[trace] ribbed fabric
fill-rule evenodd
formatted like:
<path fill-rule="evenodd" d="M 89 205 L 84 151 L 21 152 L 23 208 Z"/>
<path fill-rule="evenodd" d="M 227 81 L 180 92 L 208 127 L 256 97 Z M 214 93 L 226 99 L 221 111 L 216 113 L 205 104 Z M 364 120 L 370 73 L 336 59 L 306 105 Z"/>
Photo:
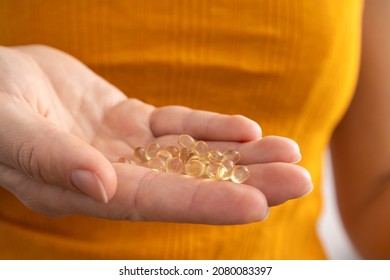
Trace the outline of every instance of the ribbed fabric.
<path fill-rule="evenodd" d="M 245 115 L 259 122 L 265 135 L 275 134 L 292 138 L 299 143 L 303 157 L 301 164 L 310 170 L 315 186 L 314 191 L 308 196 L 271 209 L 270 217 L 265 222 L 236 226 L 214 226 L 186 224 L 117 222 L 85 217 L 72 217 L 57 219 L 49 219 L 26 208 L 15 198 L 4 190 L 0 191 L 0 258 L 111 259 L 321 259 L 325 257 L 314 228 L 321 209 L 321 160 L 332 131 L 344 113 L 352 97 L 358 71 L 361 16 L 363 0 L 325 0 L 321 1 L 303 0 L 222 0 L 214 1 L 204 0 L 182 1 L 177 0 L 145 1 L 96 1 L 0 0 L 0 45 L 15 45 L 35 43 L 46 44 L 63 50 L 78 58 L 127 94 L 157 106 L 177 104 L 224 113 Z"/>

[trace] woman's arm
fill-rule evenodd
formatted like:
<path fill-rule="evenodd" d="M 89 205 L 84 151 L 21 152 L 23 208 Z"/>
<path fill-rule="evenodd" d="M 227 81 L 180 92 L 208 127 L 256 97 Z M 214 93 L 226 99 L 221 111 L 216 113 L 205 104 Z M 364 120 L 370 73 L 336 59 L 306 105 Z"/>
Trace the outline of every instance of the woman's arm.
<path fill-rule="evenodd" d="M 345 116 L 335 131 L 332 141 L 332 153 L 337 192 L 340 210 L 347 232 L 358 250 L 364 258 L 377 259 L 390 259 L 390 24 L 390 1 L 380 0 L 366 0 L 363 23 L 362 61 L 360 75 L 354 98 Z"/>

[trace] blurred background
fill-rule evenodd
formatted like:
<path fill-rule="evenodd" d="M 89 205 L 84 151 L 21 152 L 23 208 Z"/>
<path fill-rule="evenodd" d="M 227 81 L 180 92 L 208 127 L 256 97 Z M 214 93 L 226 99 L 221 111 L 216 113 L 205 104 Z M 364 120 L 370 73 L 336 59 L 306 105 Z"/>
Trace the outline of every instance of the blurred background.
<path fill-rule="evenodd" d="M 325 160 L 323 181 L 324 207 L 317 226 L 317 231 L 324 246 L 329 259 L 334 259 L 338 260 L 345 259 L 361 259 L 353 246 L 346 233 L 339 215 L 336 197 L 334 188 L 334 184 L 330 152 L 328 151 L 324 154 Z"/>

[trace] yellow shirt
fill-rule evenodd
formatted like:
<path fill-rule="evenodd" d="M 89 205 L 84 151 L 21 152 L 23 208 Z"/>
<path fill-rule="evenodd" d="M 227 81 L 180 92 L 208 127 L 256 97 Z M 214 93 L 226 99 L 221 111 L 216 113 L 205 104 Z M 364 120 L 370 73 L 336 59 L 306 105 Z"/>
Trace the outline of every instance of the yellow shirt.
<path fill-rule="evenodd" d="M 0 258 L 130 259 L 320 259 L 325 257 L 316 233 L 316 224 L 321 208 L 321 159 L 333 130 L 344 113 L 352 97 L 359 65 L 362 0 L 321 0 L 252 0 L 132 1 L 24 0 L 0 0 L 0 45 L 13 45 L 37 43 L 50 45 L 72 54 L 127 94 L 157 106 L 176 104 L 231 114 L 242 114 L 259 122 L 265 135 L 275 134 L 292 138 L 299 143 L 303 157 L 301 164 L 311 172 L 315 188 L 309 196 L 272 208 L 268 219 L 264 222 L 234 226 L 217 226 L 188 224 L 112 221 L 86 217 L 47 218 L 26 208 L 15 198 L 4 190 L 0 189 Z"/>

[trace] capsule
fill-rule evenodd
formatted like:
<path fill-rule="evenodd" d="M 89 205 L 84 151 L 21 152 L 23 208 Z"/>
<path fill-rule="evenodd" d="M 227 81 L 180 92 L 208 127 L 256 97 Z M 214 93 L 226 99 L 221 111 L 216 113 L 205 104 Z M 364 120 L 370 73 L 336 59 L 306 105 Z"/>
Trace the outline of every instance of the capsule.
<path fill-rule="evenodd" d="M 204 163 L 202 161 L 198 160 L 189 160 L 185 165 L 185 173 L 188 175 L 195 177 L 201 177 L 205 172 L 206 167 Z"/>
<path fill-rule="evenodd" d="M 208 165 L 206 169 L 207 176 L 212 179 L 223 180 L 227 172 L 226 167 L 219 163 L 212 163 Z"/>
<path fill-rule="evenodd" d="M 146 147 L 145 152 L 145 157 L 148 161 L 149 160 L 153 158 L 156 157 L 157 154 L 160 149 L 160 145 L 156 142 L 152 142 Z"/>
<path fill-rule="evenodd" d="M 191 150 L 186 148 L 182 148 L 179 152 L 179 156 L 183 163 L 186 163 L 188 161 L 190 152 L 191 152 Z"/>
<path fill-rule="evenodd" d="M 122 163 L 131 164 L 132 163 L 131 159 L 128 157 L 121 157 L 120 158 L 119 157 L 117 161 L 118 163 Z"/>
<path fill-rule="evenodd" d="M 146 157 L 145 156 L 145 148 L 141 147 L 136 147 L 138 148 L 135 148 L 133 155 L 134 161 L 137 163 L 143 163 L 147 161 Z"/>
<path fill-rule="evenodd" d="M 187 161 L 192 160 L 201 160 L 201 156 L 199 155 L 198 151 L 194 150 L 191 150 L 188 155 Z"/>
<path fill-rule="evenodd" d="M 250 174 L 249 170 L 246 166 L 238 165 L 233 168 L 231 176 L 231 180 L 236 183 L 242 183 L 246 181 L 249 178 Z"/>
<path fill-rule="evenodd" d="M 223 157 L 224 159 L 228 159 L 232 160 L 235 164 L 239 162 L 241 158 L 241 154 L 238 151 L 234 150 L 228 150 L 223 153 Z"/>
<path fill-rule="evenodd" d="M 229 180 L 231 176 L 232 172 L 233 169 L 235 165 L 233 161 L 229 159 L 226 159 L 226 158 L 222 160 L 221 163 L 226 169 L 226 172 L 224 177 L 223 180 Z"/>
<path fill-rule="evenodd" d="M 173 157 L 177 157 L 179 153 L 179 149 L 175 146 L 171 145 L 172 146 L 168 146 L 166 149 L 172 156 Z"/>
<path fill-rule="evenodd" d="M 209 148 L 206 142 L 202 141 L 197 141 L 194 146 L 194 150 L 196 150 L 201 157 L 205 157 L 208 153 L 209 152 Z"/>
<path fill-rule="evenodd" d="M 182 160 L 178 157 L 173 157 L 175 158 L 172 158 L 166 162 L 166 171 L 169 172 L 178 173 L 182 173 L 183 171 L 183 164 Z"/>
<path fill-rule="evenodd" d="M 219 162 L 221 161 L 223 157 L 222 153 L 218 150 L 213 150 L 209 151 L 209 152 L 207 156 L 211 163 L 212 162 Z"/>
<path fill-rule="evenodd" d="M 162 149 L 158 151 L 156 156 L 163 160 L 165 162 L 171 159 L 172 159 L 173 156 L 172 155 L 169 151 Z"/>
<path fill-rule="evenodd" d="M 183 134 L 178 137 L 178 142 L 180 146 L 184 148 L 191 149 L 194 145 L 195 141 L 194 138 L 187 134 Z"/>
<path fill-rule="evenodd" d="M 164 172 L 166 171 L 166 167 L 165 163 L 162 159 L 158 157 L 154 157 L 148 161 L 148 167 L 153 170 L 157 171 Z"/>

